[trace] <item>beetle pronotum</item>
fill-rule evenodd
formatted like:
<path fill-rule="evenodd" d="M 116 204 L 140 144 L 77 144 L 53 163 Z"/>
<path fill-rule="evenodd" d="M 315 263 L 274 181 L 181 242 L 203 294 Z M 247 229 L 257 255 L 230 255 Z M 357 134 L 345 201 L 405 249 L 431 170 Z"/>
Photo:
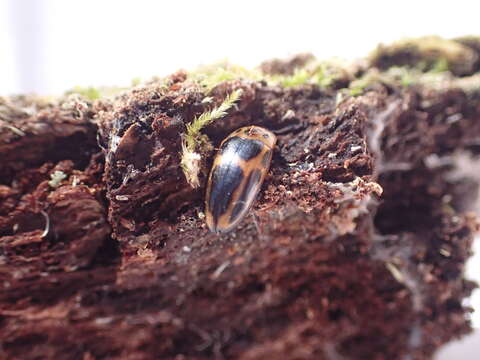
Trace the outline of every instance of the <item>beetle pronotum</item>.
<path fill-rule="evenodd" d="M 213 164 L 208 181 L 206 200 L 206 221 L 209 228 L 212 232 L 227 232 L 233 229 L 243 218 L 247 213 L 260 189 L 270 165 L 273 151 L 276 141 L 276 137 L 272 132 L 257 126 L 247 126 L 239 129 L 230 134 L 221 144 Z"/>

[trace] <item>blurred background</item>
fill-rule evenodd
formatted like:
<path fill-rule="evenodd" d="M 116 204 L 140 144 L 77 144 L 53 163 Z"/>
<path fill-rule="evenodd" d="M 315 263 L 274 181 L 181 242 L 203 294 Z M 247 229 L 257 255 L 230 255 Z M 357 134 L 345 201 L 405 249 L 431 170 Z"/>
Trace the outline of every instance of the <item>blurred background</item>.
<path fill-rule="evenodd" d="M 446 38 L 472 34 L 480 35 L 480 1 L 470 0 L 442 1 L 405 0 L 401 2 L 377 1 L 343 1 L 327 2 L 298 0 L 294 1 L 213 1 L 81 0 L 0 0 L 0 95 L 34 92 L 45 95 L 57 95 L 75 86 L 129 85 L 134 78 L 146 79 L 155 75 L 165 75 L 181 68 L 187 68 L 226 59 L 247 67 L 254 67 L 264 60 L 274 57 L 283 57 L 300 52 L 311 52 L 320 58 L 340 57 L 346 59 L 364 56 L 380 42 L 387 43 L 403 37 L 415 37 L 435 34 Z M 478 359 L 476 348 L 480 349 L 480 292 L 476 291 L 469 304 L 479 310 L 471 316 L 477 332 L 447 347 L 437 356 L 437 360 L 458 359 Z M 480 254 L 470 261 L 467 272 L 470 278 L 480 280 Z M 477 240 L 477 255 L 480 250 Z"/>
<path fill-rule="evenodd" d="M 50 0 L 0 0 L 0 94 L 35 92 L 46 94 L 58 94 L 74 86 L 105 85 L 127 85 L 134 78 L 147 78 L 153 75 L 164 75 L 181 68 L 190 68 L 201 63 L 209 63 L 227 58 L 246 67 L 252 67 L 269 58 L 310 51 L 319 57 L 339 57 L 350 58 L 363 56 L 380 42 L 390 42 L 399 38 L 433 34 L 449 37 L 480 33 L 479 17 L 480 2 L 474 0 L 434 1 L 405 0 L 401 2 L 377 1 L 270 1 L 194 1 Z"/>

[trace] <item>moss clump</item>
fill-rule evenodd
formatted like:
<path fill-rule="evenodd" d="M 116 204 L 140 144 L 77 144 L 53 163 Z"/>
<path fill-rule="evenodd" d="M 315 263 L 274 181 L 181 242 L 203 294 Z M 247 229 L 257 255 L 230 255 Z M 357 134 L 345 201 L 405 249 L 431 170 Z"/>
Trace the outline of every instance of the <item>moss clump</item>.
<path fill-rule="evenodd" d="M 347 65 L 342 64 L 336 60 L 320 62 L 311 62 L 303 68 L 298 68 L 294 69 L 293 73 L 289 75 L 279 74 L 270 75 L 266 74 L 264 80 L 271 85 L 279 85 L 283 87 L 294 87 L 309 84 L 317 85 L 323 89 L 334 87 L 335 83 L 344 79 L 352 77 L 351 73 Z"/>
<path fill-rule="evenodd" d="M 225 62 L 218 63 L 210 66 L 202 66 L 187 74 L 189 79 L 195 82 L 205 89 L 207 94 L 217 85 L 225 81 L 243 80 L 252 81 L 263 81 L 271 86 L 294 87 L 309 84 L 315 84 L 322 88 L 335 87 L 336 82 L 343 83 L 353 77 L 353 73 L 351 64 L 342 63 L 340 60 L 335 59 L 328 61 L 310 61 L 303 67 L 294 68 L 291 73 L 264 73 L 259 69 L 250 70 L 243 67 Z"/>
<path fill-rule="evenodd" d="M 277 84 L 283 87 L 291 87 L 300 86 L 308 83 L 312 80 L 312 76 L 311 72 L 304 68 L 298 68 L 294 70 L 293 74 L 289 75 L 277 75 L 269 76 L 269 82 Z"/>
<path fill-rule="evenodd" d="M 361 95 L 367 87 L 371 86 L 376 83 L 381 83 L 393 86 L 400 86 L 407 87 L 416 83 L 416 81 L 422 74 L 419 70 L 406 67 L 392 67 L 385 71 L 381 71 L 374 68 L 369 70 L 359 78 L 352 81 L 349 85 L 349 94 L 353 96 Z"/>
<path fill-rule="evenodd" d="M 241 66 L 231 64 L 225 60 L 211 65 L 201 66 L 194 70 L 195 71 L 188 72 L 188 79 L 197 83 L 204 88 L 207 94 L 217 85 L 225 81 L 244 80 L 258 81 L 263 80 L 262 74 L 256 70 L 249 70 Z"/>
<path fill-rule="evenodd" d="M 445 72 L 449 70 L 449 64 L 446 58 L 439 58 L 433 63 L 430 69 L 430 72 L 434 73 L 438 73 Z"/>
<path fill-rule="evenodd" d="M 110 86 L 102 86 L 98 87 L 88 86 L 89 87 L 76 86 L 70 90 L 66 91 L 64 95 L 69 96 L 67 95 L 77 94 L 88 100 L 93 101 L 104 98 L 111 97 L 115 97 L 123 92 L 127 91 L 132 87 L 135 87 L 142 84 L 142 80 L 139 78 L 134 78 L 131 82 L 131 87 Z M 152 80 L 160 80 L 162 79 L 155 78 Z"/>
<path fill-rule="evenodd" d="M 74 94 L 78 94 L 89 100 L 93 101 L 98 99 L 101 98 L 101 94 L 100 90 L 94 87 L 83 87 L 77 86 L 72 89 L 66 92 L 66 95 Z"/>
<path fill-rule="evenodd" d="M 227 96 L 220 106 L 216 107 L 209 111 L 203 113 L 198 117 L 195 118 L 191 123 L 187 125 L 187 129 L 182 144 L 181 166 L 188 183 L 194 188 L 200 186 L 198 176 L 201 167 L 202 153 L 204 153 L 206 148 L 208 149 L 212 147 L 206 136 L 201 134 L 200 131 L 205 127 L 214 121 L 219 119 L 227 115 L 227 111 L 238 101 L 242 93 L 242 89 L 237 89 Z"/>
<path fill-rule="evenodd" d="M 401 67 L 392 67 L 384 71 L 374 68 L 370 69 L 359 78 L 352 81 L 349 85 L 347 95 L 356 96 L 363 94 L 366 89 L 378 83 L 385 84 L 392 87 L 402 88 L 406 88 L 410 86 L 419 86 L 434 89 L 458 88 L 470 94 L 480 92 L 480 74 L 476 74 L 468 77 L 457 77 L 452 75 L 450 71 L 442 71 L 442 67 L 440 66 L 427 72 L 423 72 L 417 68 Z"/>
<path fill-rule="evenodd" d="M 447 81 L 451 85 L 455 76 L 468 76 L 480 71 L 480 37 L 468 36 L 451 40 L 433 36 L 401 40 L 388 45 L 380 45 L 369 57 L 366 63 L 349 63 L 334 59 L 327 61 L 318 61 L 310 54 L 300 54 L 285 60 L 272 60 L 264 63 L 255 69 L 250 69 L 224 61 L 202 66 L 190 72 L 186 72 L 187 80 L 198 84 L 204 91 L 206 95 L 204 102 L 208 104 L 210 91 L 221 83 L 231 81 L 242 81 L 263 82 L 271 86 L 279 86 L 287 88 L 308 85 L 316 85 L 323 89 L 342 90 L 342 95 L 361 95 L 364 89 L 378 82 L 396 86 L 406 87 L 417 84 L 436 87 L 441 86 Z M 76 93 L 91 101 L 118 94 L 127 89 L 118 87 L 75 87 L 66 94 Z M 474 82 L 470 81 L 458 82 L 459 86 L 464 86 L 467 91 L 479 89 Z M 167 90 L 171 78 L 154 78 L 152 82 L 162 84 Z M 208 139 L 204 139 L 199 134 L 195 141 L 208 143 Z M 140 85 L 140 79 L 133 79 L 132 86 Z M 12 131 L 18 132 L 13 127 Z"/>
<path fill-rule="evenodd" d="M 480 37 L 471 36 L 453 40 L 445 39 L 435 36 L 427 36 L 414 39 L 404 39 L 388 45 L 381 45 L 369 56 L 367 64 L 347 63 L 335 59 L 327 61 L 317 61 L 310 55 L 299 55 L 283 61 L 275 60 L 263 64 L 257 69 L 250 70 L 243 67 L 223 62 L 208 66 L 203 66 L 194 71 L 189 73 L 189 78 L 204 87 L 207 93 L 221 82 L 238 80 L 263 81 L 272 86 L 295 87 L 310 84 L 318 85 L 322 89 L 337 89 L 348 88 L 352 95 L 361 94 L 364 88 L 375 82 L 381 82 L 404 86 L 419 84 L 436 86 L 447 77 L 446 73 L 450 73 L 455 76 L 468 76 L 480 71 Z M 357 76 L 367 69 L 360 77 Z"/>
<path fill-rule="evenodd" d="M 372 65 L 380 69 L 385 70 L 394 66 L 404 66 L 417 69 L 421 71 L 426 72 L 436 69 L 449 70 L 455 75 L 462 76 L 473 74 L 479 57 L 477 53 L 471 48 L 458 41 L 445 39 L 435 36 L 429 36 L 415 39 L 404 39 L 393 43 L 389 45 L 380 45 L 370 56 L 370 61 Z"/>

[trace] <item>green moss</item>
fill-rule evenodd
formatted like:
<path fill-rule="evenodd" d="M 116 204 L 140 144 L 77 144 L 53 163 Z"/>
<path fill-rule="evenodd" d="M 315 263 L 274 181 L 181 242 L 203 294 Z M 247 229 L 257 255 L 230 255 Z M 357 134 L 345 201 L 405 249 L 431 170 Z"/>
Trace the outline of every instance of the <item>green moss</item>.
<path fill-rule="evenodd" d="M 456 77 L 449 72 L 444 70 L 444 65 L 439 64 L 436 69 L 433 69 L 428 72 L 423 72 L 416 68 L 402 67 L 392 67 L 385 71 L 380 71 L 374 68 L 370 69 L 361 77 L 351 82 L 348 89 L 348 93 L 353 96 L 357 96 L 363 94 L 366 88 L 375 84 L 381 83 L 394 87 L 401 87 L 405 88 L 411 86 L 419 86 L 434 89 L 458 88 L 469 94 L 480 92 L 480 74 L 464 77 Z"/>
<path fill-rule="evenodd" d="M 266 80 L 271 84 L 286 87 L 290 87 L 299 86 L 307 84 L 314 84 L 323 89 L 331 87 L 339 80 L 344 79 L 348 82 L 352 76 L 350 68 L 353 66 L 351 64 L 343 63 L 335 59 L 333 60 L 318 62 L 320 61 L 315 61 L 309 62 L 306 68 L 296 69 L 292 75 L 284 75 L 266 76 Z"/>
<path fill-rule="evenodd" d="M 131 85 L 134 87 L 140 85 L 142 83 L 142 79 L 139 77 L 135 77 L 137 78 L 133 78 L 131 81 Z"/>
<path fill-rule="evenodd" d="M 433 63 L 431 68 L 430 71 L 430 72 L 435 73 L 445 72 L 449 70 L 449 64 L 447 59 L 443 58 L 439 58 Z"/>
<path fill-rule="evenodd" d="M 72 89 L 66 92 L 67 95 L 72 94 L 78 94 L 84 97 L 89 100 L 93 101 L 98 99 L 101 97 L 101 93 L 98 88 L 92 87 L 83 87 L 77 86 Z"/>
<path fill-rule="evenodd" d="M 128 91 L 130 87 L 117 87 L 111 86 L 91 87 L 93 86 L 86 87 L 76 86 L 73 88 L 65 92 L 65 95 L 78 94 L 88 100 L 93 101 L 104 98 L 109 97 L 113 97 L 123 92 Z M 134 78 L 131 82 L 131 87 L 137 86 L 142 83 L 141 78 Z"/>
<path fill-rule="evenodd" d="M 202 66 L 193 71 L 188 73 L 189 80 L 196 82 L 205 89 L 207 94 L 217 85 L 225 81 L 245 80 L 254 81 L 266 81 L 270 86 L 295 87 L 307 84 L 315 84 L 323 88 L 328 88 L 338 79 L 342 77 L 349 76 L 348 68 L 349 64 L 342 64 L 337 60 L 331 60 L 322 62 L 314 61 L 309 62 L 305 67 L 295 69 L 292 75 L 270 74 L 264 74 L 258 69 L 250 70 L 240 66 L 229 63 L 225 61 L 208 66 Z"/>
<path fill-rule="evenodd" d="M 363 76 L 357 79 L 352 81 L 349 86 L 349 94 L 352 96 L 357 96 L 362 94 L 367 87 L 371 85 L 382 81 L 381 74 L 379 71 L 367 71 Z"/>
<path fill-rule="evenodd" d="M 187 129 L 185 137 L 185 141 L 187 149 L 191 151 L 195 151 L 197 139 L 202 129 L 214 121 L 223 117 L 227 115 L 227 111 L 238 101 L 242 93 L 242 89 L 237 89 L 227 96 L 220 106 L 216 107 L 209 111 L 204 112 L 200 116 L 195 118 L 190 124 L 187 124 Z"/>
<path fill-rule="evenodd" d="M 393 86 L 397 86 L 408 87 L 417 83 L 422 78 L 423 74 L 420 70 L 406 67 L 392 67 L 385 71 L 380 71 L 374 68 L 369 70 L 361 77 L 351 82 L 349 88 L 350 95 L 355 96 L 361 95 L 367 87 L 377 83 L 381 83 Z"/>
<path fill-rule="evenodd" d="M 324 63 L 320 63 L 316 67 L 312 77 L 314 82 L 322 88 L 328 88 L 338 79 L 345 73 L 345 68 L 340 66 L 335 66 L 330 64 Z"/>
<path fill-rule="evenodd" d="M 203 128 L 215 121 L 227 115 L 228 110 L 238 101 L 242 93 L 242 89 L 237 89 L 227 96 L 227 98 L 217 107 L 203 113 L 189 124 L 187 124 L 187 128 L 182 143 L 181 166 L 188 183 L 194 188 L 199 187 L 199 181 L 198 176 L 201 167 L 202 155 L 207 150 L 213 148 L 208 138 L 200 132 Z"/>
<path fill-rule="evenodd" d="M 247 80 L 258 81 L 262 79 L 262 76 L 260 72 L 255 70 L 249 70 L 243 67 L 237 65 L 231 64 L 226 61 L 222 61 L 211 65 L 201 66 L 194 70 L 195 71 L 188 72 L 188 80 L 196 82 L 206 90 L 207 94 L 217 85 L 225 81 L 242 80 Z"/>
<path fill-rule="evenodd" d="M 295 69 L 293 75 L 281 75 L 270 77 L 269 82 L 277 84 L 284 87 L 293 87 L 303 85 L 310 82 L 312 79 L 312 74 L 306 69 Z"/>
<path fill-rule="evenodd" d="M 362 94 L 364 90 L 368 85 L 367 83 L 361 83 L 350 87 L 350 89 L 349 94 L 352 96 L 358 96 Z"/>
<path fill-rule="evenodd" d="M 348 85 L 347 92 L 354 96 L 362 94 L 365 88 L 376 82 L 380 82 L 407 87 L 418 83 L 426 85 L 435 84 L 444 78 L 445 72 L 463 76 L 474 72 L 480 61 L 479 56 L 475 50 L 480 44 L 480 37 L 466 37 L 453 40 L 449 40 L 434 36 L 428 36 L 420 38 L 400 40 L 389 45 L 380 45 L 368 58 L 371 66 L 342 62 L 336 59 L 325 61 L 320 61 L 313 59 L 301 64 L 291 75 L 261 73 L 260 68 L 250 69 L 223 61 L 200 67 L 187 73 L 187 80 L 198 84 L 203 90 L 206 95 L 219 84 L 228 81 L 262 81 L 271 86 L 279 86 L 287 88 L 302 86 L 308 84 L 314 84 L 323 89 L 333 88 L 338 89 Z M 69 93 L 78 93 L 90 100 L 94 100 L 115 94 L 128 89 L 122 88 L 110 88 L 76 87 Z M 153 81 L 168 90 L 169 81 L 167 76 Z M 141 82 L 139 78 L 132 80 L 132 86 L 138 86 Z M 357 76 L 358 70 L 366 71 L 359 79 Z M 211 98 L 206 96 L 203 103 L 208 103 Z"/>
<path fill-rule="evenodd" d="M 389 45 L 381 45 L 371 54 L 369 58 L 372 65 L 384 70 L 394 66 L 404 66 L 417 69 L 424 72 L 435 71 L 450 71 L 456 75 L 467 75 L 474 72 L 475 64 L 478 59 L 478 55 L 470 47 L 466 46 L 459 41 L 444 39 L 437 36 L 427 36 L 425 37 L 411 39 L 407 38 L 393 43 Z"/>
<path fill-rule="evenodd" d="M 337 84 L 344 84 L 353 81 L 349 91 L 356 95 L 362 93 L 363 89 L 374 80 L 392 82 L 405 86 L 410 86 L 418 81 L 414 80 L 423 73 L 438 74 L 449 72 L 455 75 L 468 75 L 474 73 L 479 61 L 479 55 L 473 50 L 480 42 L 479 37 L 467 37 L 455 40 L 444 39 L 436 36 L 428 36 L 419 38 L 401 40 L 388 45 L 381 45 L 368 57 L 369 63 L 380 70 L 376 75 L 370 71 L 359 79 L 355 79 L 355 69 L 360 66 L 349 63 L 343 63 L 337 60 L 321 61 L 314 60 L 308 61 L 305 65 L 294 70 L 293 75 L 274 75 L 262 73 L 259 69 L 250 70 L 224 61 L 213 65 L 200 67 L 189 73 L 189 79 L 199 83 L 208 92 L 221 82 L 238 80 L 265 81 L 271 86 L 294 87 L 310 84 L 315 84 L 324 89 L 333 87 L 338 89 Z"/>

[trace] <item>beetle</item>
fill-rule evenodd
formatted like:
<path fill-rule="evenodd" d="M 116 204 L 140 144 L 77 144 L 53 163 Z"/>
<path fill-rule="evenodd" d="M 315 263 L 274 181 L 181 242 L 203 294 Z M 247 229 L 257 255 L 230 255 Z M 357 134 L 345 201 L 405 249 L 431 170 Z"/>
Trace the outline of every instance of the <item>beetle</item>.
<path fill-rule="evenodd" d="M 244 217 L 252 205 L 258 193 L 270 166 L 272 155 L 276 142 L 276 136 L 270 131 L 258 126 L 247 126 L 236 130 L 223 140 L 217 153 L 208 179 L 205 208 L 206 222 L 211 231 L 217 233 L 227 232 L 233 229 Z"/>

